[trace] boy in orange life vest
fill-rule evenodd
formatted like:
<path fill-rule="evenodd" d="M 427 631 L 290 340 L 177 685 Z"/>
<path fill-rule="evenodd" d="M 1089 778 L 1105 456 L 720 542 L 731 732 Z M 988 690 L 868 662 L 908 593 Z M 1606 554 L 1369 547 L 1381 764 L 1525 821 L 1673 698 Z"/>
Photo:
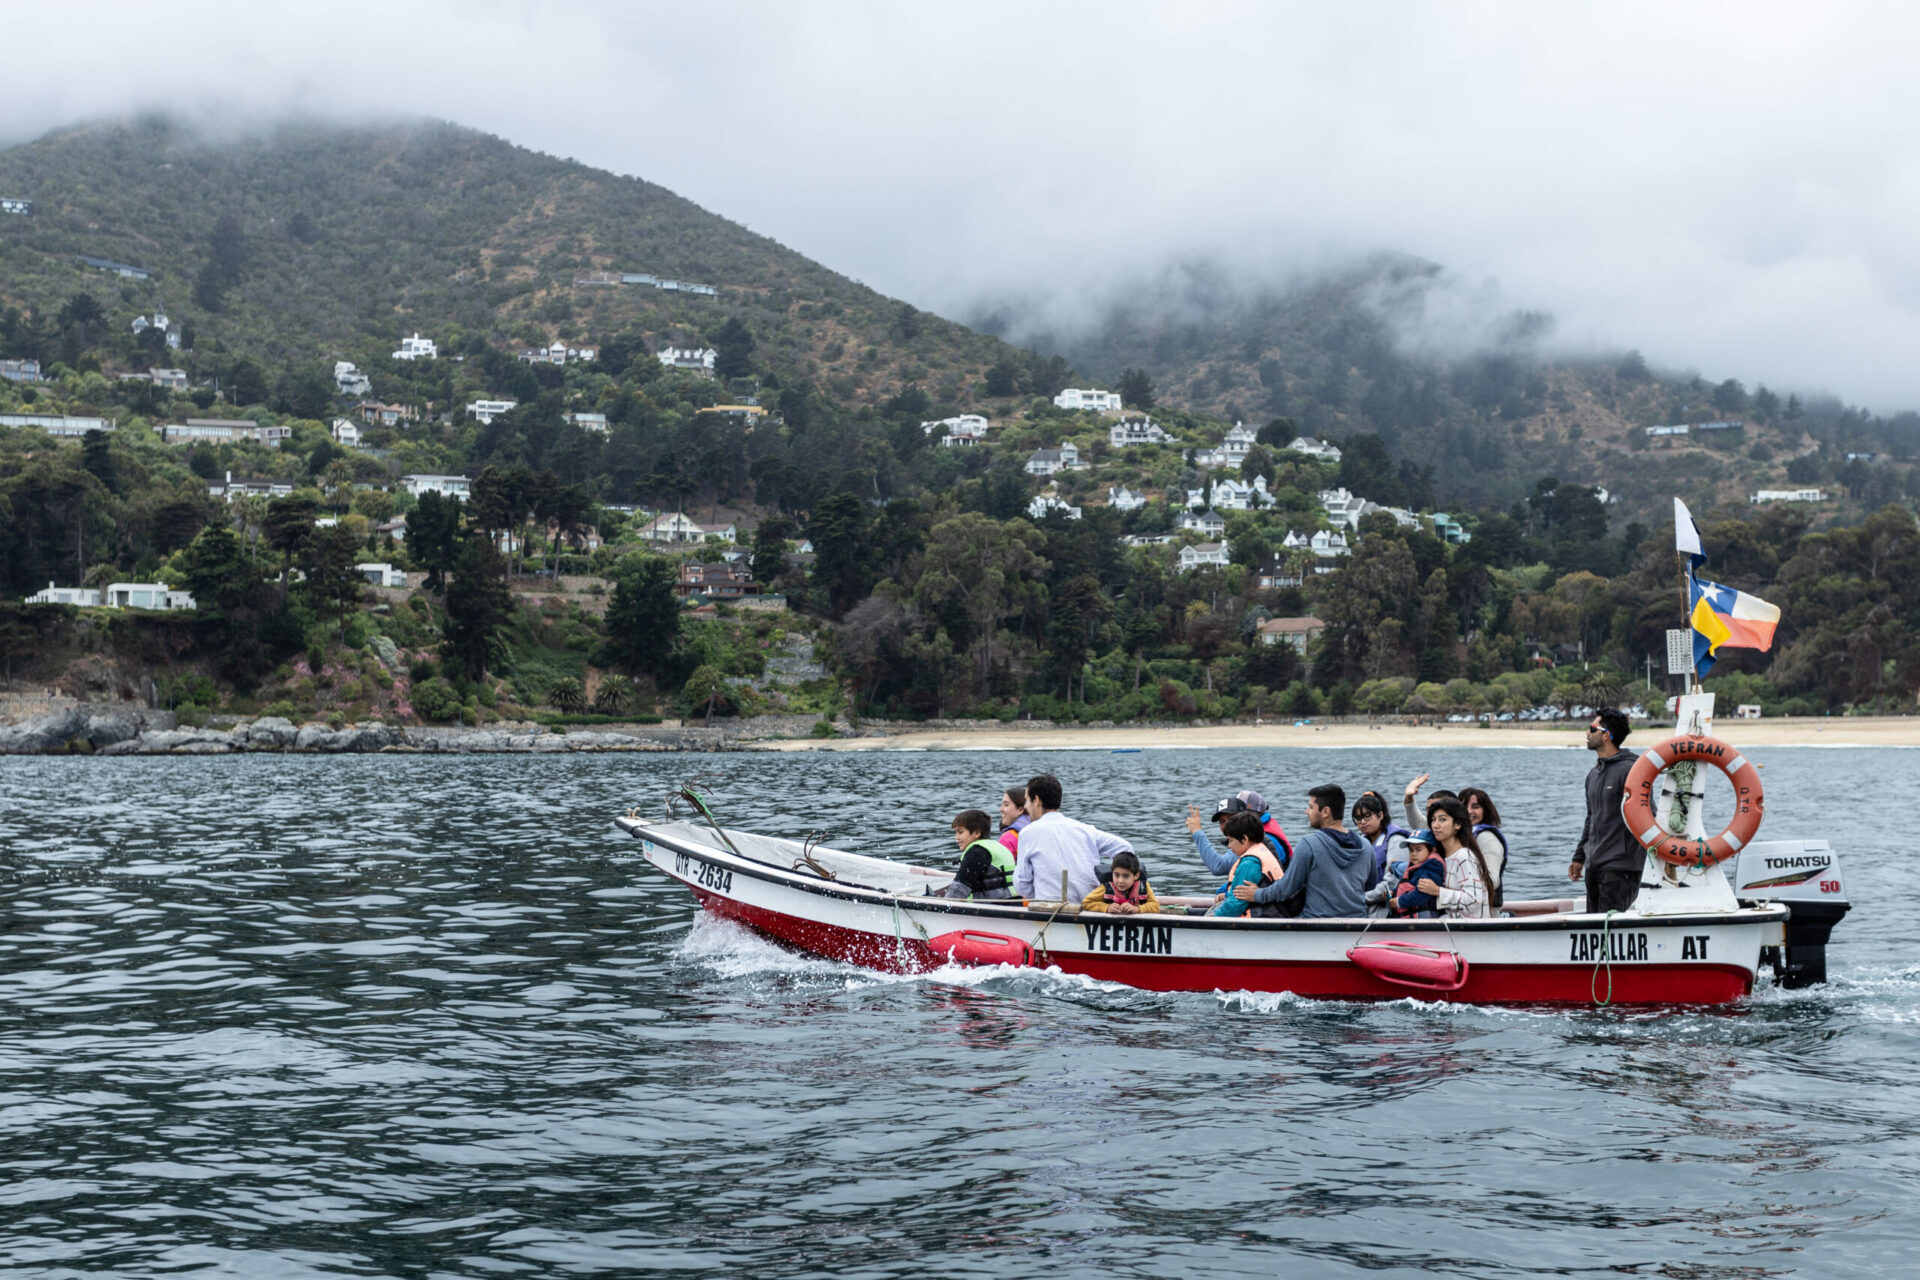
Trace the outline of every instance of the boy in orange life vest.
<path fill-rule="evenodd" d="M 1161 907 L 1151 887 L 1141 874 L 1141 866 L 1135 853 L 1122 851 L 1112 857 L 1110 884 L 1097 887 L 1083 899 L 1080 910 L 1088 912 L 1109 912 L 1117 914 L 1160 913 Z"/>

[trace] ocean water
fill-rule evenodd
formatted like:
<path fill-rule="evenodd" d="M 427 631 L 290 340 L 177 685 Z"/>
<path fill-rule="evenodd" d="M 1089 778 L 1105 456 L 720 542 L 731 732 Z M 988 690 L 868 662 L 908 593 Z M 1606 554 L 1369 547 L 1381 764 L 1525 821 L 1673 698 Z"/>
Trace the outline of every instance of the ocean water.
<path fill-rule="evenodd" d="M 950 816 L 1041 770 L 1063 777 L 1069 811 L 1134 838 L 1164 890 L 1205 888 L 1179 818 L 1246 785 L 1265 791 L 1291 830 L 1306 786 L 1325 780 L 1397 793 L 1413 773 L 1489 788 L 1506 813 L 1517 897 L 1557 891 L 1580 818 L 1585 752 L 1535 749 L 1032 752 L 495 758 L 0 759 L 0 1276 L 492 1277 L 718 1273 L 757 1276 L 1631 1275 L 1677 1277 L 1903 1275 L 1920 1237 L 1919 967 L 1898 801 L 1920 785 L 1920 751 L 1763 749 L 1770 835 L 1827 835 L 1843 853 L 1854 910 L 1836 933 L 1826 988 L 1759 991 L 1734 1009 L 1542 1011 L 1415 1004 L 1351 1005 L 1229 993 L 1160 995 L 1041 973 L 951 970 L 903 979 L 791 954 L 697 913 L 609 820 L 698 775 L 727 823 L 924 860 L 951 857 Z"/>

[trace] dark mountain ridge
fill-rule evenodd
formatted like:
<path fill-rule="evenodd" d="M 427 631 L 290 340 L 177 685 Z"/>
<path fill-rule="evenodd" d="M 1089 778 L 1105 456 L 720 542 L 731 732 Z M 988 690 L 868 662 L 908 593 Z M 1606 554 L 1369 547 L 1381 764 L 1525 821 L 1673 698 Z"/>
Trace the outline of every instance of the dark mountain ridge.
<path fill-rule="evenodd" d="M 467 339 L 527 345 L 635 331 L 663 340 L 704 335 L 728 316 L 740 316 L 755 332 L 763 357 L 856 402 L 882 398 L 911 381 L 952 399 L 1008 352 L 997 341 L 874 292 L 657 185 L 538 154 L 473 130 L 426 120 L 365 128 L 298 121 L 219 141 L 164 116 L 80 125 L 0 153 L 0 192 L 33 202 L 32 216 L 0 218 L 0 304 L 47 316 L 83 289 L 103 298 L 114 325 L 161 304 L 217 349 L 274 364 L 338 358 L 375 368 L 404 334 L 419 330 L 457 352 Z M 599 273 L 629 273 L 713 286 L 713 297 L 634 284 L 579 284 Z M 82 255 L 148 268 L 151 279 L 125 280 L 84 265 Z"/>

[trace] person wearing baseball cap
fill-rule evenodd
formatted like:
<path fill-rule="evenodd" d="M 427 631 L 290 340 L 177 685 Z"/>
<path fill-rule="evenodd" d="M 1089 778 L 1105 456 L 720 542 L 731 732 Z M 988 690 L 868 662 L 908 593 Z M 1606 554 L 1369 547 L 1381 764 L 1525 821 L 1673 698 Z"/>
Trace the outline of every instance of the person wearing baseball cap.
<path fill-rule="evenodd" d="M 1261 793 L 1250 790 L 1243 790 L 1220 802 L 1211 820 L 1220 824 L 1230 815 L 1237 812 L 1252 812 L 1261 823 L 1266 842 L 1280 861 L 1283 868 L 1291 861 L 1292 846 L 1280 824 L 1273 817 Z"/>

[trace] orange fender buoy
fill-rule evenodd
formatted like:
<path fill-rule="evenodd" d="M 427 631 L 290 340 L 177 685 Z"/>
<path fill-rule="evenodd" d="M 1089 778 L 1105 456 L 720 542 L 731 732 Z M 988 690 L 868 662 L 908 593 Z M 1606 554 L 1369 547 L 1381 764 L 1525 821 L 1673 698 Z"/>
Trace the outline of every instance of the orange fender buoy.
<path fill-rule="evenodd" d="M 956 964 L 986 966 L 1003 964 L 1026 967 L 1035 963 L 1032 949 L 1028 944 L 1003 934 L 972 930 L 959 930 L 934 937 L 928 940 L 928 948 L 937 955 L 943 954 Z"/>
<path fill-rule="evenodd" d="M 1764 794 L 1757 767 L 1730 744 L 1716 738 L 1688 735 L 1670 738 L 1645 751 L 1630 770 L 1622 803 L 1623 818 L 1636 839 L 1654 856 L 1672 865 L 1704 867 L 1730 859 L 1751 841 L 1762 823 Z M 1709 765 L 1719 770 L 1732 784 L 1736 807 L 1730 823 L 1719 835 L 1706 840 L 1691 839 L 1667 831 L 1655 818 L 1654 791 L 1658 778 L 1670 768 L 1684 762 Z"/>
<path fill-rule="evenodd" d="M 1387 982 L 1414 988 L 1444 992 L 1457 991 L 1466 985 L 1470 971 L 1469 962 L 1456 952 L 1442 951 L 1415 943 L 1400 941 L 1382 941 L 1370 943 L 1358 943 L 1346 953 L 1352 963 Z"/>

